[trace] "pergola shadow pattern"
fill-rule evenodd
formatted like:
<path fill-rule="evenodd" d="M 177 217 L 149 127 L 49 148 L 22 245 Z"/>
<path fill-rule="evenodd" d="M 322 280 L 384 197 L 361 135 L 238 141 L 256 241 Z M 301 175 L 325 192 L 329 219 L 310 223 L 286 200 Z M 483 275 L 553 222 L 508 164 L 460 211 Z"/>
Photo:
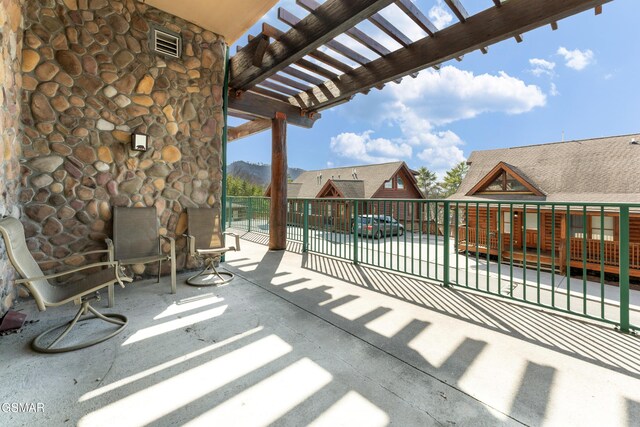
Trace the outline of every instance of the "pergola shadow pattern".
<path fill-rule="evenodd" d="M 455 287 L 448 288 L 414 278 L 387 272 L 376 268 L 366 267 L 314 254 L 305 254 L 302 267 L 395 298 L 486 328 L 509 335 L 528 342 L 640 379 L 640 365 L 636 362 L 640 356 L 640 348 L 637 337 L 615 332 L 612 327 L 602 326 L 524 305 L 498 299 L 466 290 L 457 291 Z"/>
<path fill-rule="evenodd" d="M 230 285 L 209 289 L 180 286 L 177 296 L 159 292 L 156 284 L 150 281 L 123 289 L 116 301 L 131 314 L 131 328 L 116 338 L 85 351 L 43 358 L 26 353 L 27 335 L 58 321 L 59 313 L 44 312 L 37 326 L 30 326 L 20 335 L 7 336 L 0 350 L 2 359 L 9 361 L 2 370 L 4 379 L 15 384 L 37 376 L 39 381 L 28 388 L 0 391 L 0 401 L 42 401 L 47 414 L 2 414 L 2 424 L 51 425 L 69 422 L 82 426 L 107 425 L 380 425 L 527 425 L 582 420 L 622 424 L 636 413 L 640 399 L 637 389 L 638 369 L 632 362 L 638 360 L 637 339 L 602 330 L 596 326 L 445 289 L 416 280 L 313 255 L 304 256 L 282 251 L 266 251 L 264 246 L 246 241 L 242 252 L 229 254 L 225 267 L 238 275 Z M 582 395 L 624 394 L 625 413 L 613 417 L 615 406 L 575 414 L 572 408 Z M 565 379 L 575 371 L 584 372 L 585 379 L 571 377 L 575 385 Z M 584 389 L 582 382 L 595 378 L 607 378 Z M 23 307 L 29 312 L 35 309 L 30 302 Z M 560 397 L 577 392 L 569 401 Z M 513 354 L 503 352 L 513 345 Z M 474 381 L 486 382 L 480 388 Z"/>

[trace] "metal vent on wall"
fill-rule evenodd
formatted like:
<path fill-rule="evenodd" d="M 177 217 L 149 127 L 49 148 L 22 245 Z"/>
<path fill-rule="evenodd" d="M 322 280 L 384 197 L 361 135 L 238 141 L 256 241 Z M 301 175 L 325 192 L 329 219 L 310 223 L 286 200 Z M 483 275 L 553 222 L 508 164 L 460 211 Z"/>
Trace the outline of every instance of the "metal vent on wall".
<path fill-rule="evenodd" d="M 180 34 L 162 28 L 152 27 L 151 50 L 154 52 L 159 54 L 176 58 L 180 58 L 182 53 L 182 39 Z"/>

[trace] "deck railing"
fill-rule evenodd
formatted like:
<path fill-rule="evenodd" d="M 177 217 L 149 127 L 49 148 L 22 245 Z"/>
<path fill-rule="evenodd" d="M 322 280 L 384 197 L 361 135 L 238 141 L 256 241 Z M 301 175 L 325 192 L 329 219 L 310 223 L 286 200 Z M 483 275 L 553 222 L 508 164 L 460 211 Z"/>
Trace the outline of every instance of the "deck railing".
<path fill-rule="evenodd" d="M 640 241 L 630 241 L 630 213 L 640 215 L 640 205 L 628 204 L 453 201 L 449 200 L 347 199 L 289 199 L 287 209 L 287 238 L 301 243 L 303 250 L 437 281 L 444 286 L 454 286 L 614 324 L 624 331 L 639 329 L 640 321 L 640 308 L 630 305 L 630 275 L 640 281 Z M 227 227 L 259 233 L 269 233 L 270 198 L 228 197 L 226 208 Z M 384 217 L 392 218 L 398 222 L 383 223 Z"/>

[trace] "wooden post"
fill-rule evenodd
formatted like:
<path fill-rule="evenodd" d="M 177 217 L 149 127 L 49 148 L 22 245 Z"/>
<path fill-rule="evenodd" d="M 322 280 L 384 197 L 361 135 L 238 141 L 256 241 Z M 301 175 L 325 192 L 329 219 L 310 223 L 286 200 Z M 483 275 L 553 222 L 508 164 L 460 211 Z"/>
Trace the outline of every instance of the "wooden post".
<path fill-rule="evenodd" d="M 270 216 L 269 235 L 270 233 L 269 246 L 269 250 L 286 250 L 286 244 L 287 191 L 287 160 L 286 137 L 286 115 L 282 113 L 278 112 L 272 122 L 272 151 L 271 174 L 271 199 Z"/>

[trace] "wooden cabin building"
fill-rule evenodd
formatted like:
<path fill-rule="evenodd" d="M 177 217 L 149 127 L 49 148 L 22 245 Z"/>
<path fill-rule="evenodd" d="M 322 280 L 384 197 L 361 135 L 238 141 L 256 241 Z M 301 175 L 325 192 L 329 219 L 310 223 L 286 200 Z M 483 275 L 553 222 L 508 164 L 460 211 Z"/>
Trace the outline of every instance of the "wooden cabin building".
<path fill-rule="evenodd" d="M 354 166 L 310 171 L 304 172 L 288 185 L 288 224 L 301 226 L 303 222 L 304 199 L 318 199 L 309 203 L 309 226 L 316 228 L 329 227 L 336 231 L 347 232 L 351 231 L 351 223 L 354 213 L 353 199 L 371 199 L 358 204 L 358 215 L 375 214 L 392 216 L 402 223 L 407 230 L 412 230 L 420 218 L 418 209 L 410 202 L 377 201 L 376 199 L 423 199 L 424 197 L 418 187 L 414 172 L 402 161 L 381 164 Z M 265 196 L 270 197 L 271 185 L 266 189 Z"/>
<path fill-rule="evenodd" d="M 600 271 L 602 264 L 606 273 L 618 273 L 619 259 L 619 208 L 596 206 L 600 203 L 640 203 L 640 134 L 629 135 L 473 152 L 468 159 L 469 169 L 458 190 L 450 199 L 461 202 L 454 204 L 458 223 L 457 247 L 459 251 L 497 256 L 504 262 L 522 263 L 525 256 L 529 265 L 536 265 L 539 249 L 541 266 L 564 272 L 568 266 L 583 269 L 583 253 L 586 249 L 587 270 Z M 640 210 L 630 208 L 630 275 L 640 278 Z M 570 202 L 592 203 L 585 207 L 561 205 Z"/>

